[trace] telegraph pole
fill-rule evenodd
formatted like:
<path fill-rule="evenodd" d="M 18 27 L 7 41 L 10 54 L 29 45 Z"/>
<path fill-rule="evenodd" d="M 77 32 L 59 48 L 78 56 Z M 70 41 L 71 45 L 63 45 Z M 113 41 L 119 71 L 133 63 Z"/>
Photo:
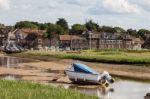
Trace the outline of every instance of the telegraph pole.
<path fill-rule="evenodd" d="M 90 50 L 92 50 L 92 33 L 93 32 L 89 31 L 90 40 L 89 44 L 90 42 Z"/>

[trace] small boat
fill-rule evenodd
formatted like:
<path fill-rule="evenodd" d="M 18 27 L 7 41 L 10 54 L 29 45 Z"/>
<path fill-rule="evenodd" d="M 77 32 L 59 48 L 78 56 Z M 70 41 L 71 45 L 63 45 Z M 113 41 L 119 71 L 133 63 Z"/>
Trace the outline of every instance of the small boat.
<path fill-rule="evenodd" d="M 73 83 L 82 84 L 105 84 L 109 85 L 109 83 L 113 83 L 114 81 L 111 76 L 110 76 L 108 72 L 104 71 L 103 73 L 100 73 L 94 70 L 83 64 L 79 63 L 73 63 L 75 64 L 71 64 L 71 66 L 66 70 L 65 71 L 66 74 Z"/>
<path fill-rule="evenodd" d="M 4 45 L 3 52 L 4 52 L 8 54 L 15 53 L 19 53 L 25 51 L 24 48 L 23 48 L 15 43 L 16 42 L 10 42 L 5 44 L 7 45 L 5 47 Z"/>

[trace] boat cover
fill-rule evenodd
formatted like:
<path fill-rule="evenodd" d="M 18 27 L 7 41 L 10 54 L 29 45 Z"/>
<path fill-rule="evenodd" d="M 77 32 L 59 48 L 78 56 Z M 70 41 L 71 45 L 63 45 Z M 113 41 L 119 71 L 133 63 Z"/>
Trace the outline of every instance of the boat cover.
<path fill-rule="evenodd" d="M 75 72 L 79 72 L 91 74 L 99 74 L 99 73 L 85 65 L 80 63 L 75 63 L 73 64 L 72 64 L 74 68 L 74 69 Z"/>

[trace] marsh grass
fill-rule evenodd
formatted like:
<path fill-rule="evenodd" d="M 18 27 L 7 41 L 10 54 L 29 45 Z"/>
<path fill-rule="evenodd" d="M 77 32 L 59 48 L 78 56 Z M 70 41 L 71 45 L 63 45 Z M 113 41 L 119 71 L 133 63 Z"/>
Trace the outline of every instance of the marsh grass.
<path fill-rule="evenodd" d="M 106 50 L 102 51 L 97 51 L 93 50 L 95 51 L 83 51 L 80 53 L 71 53 L 61 52 L 41 51 L 32 51 L 19 54 L 18 54 L 19 56 L 34 57 L 38 56 L 39 57 L 45 57 L 50 58 L 55 57 L 53 58 L 69 59 L 75 59 L 84 61 L 95 62 L 111 63 L 124 64 L 150 64 L 150 52 L 148 51 L 142 52 L 144 51 L 138 52 L 140 51 L 135 52 L 137 51 L 131 52 L 114 50 L 110 51 L 112 50 L 104 51 Z"/>
<path fill-rule="evenodd" d="M 0 99 L 98 99 L 97 97 L 93 96 L 87 96 L 83 94 L 81 94 L 72 90 L 68 90 L 61 87 L 54 87 L 47 85 L 35 84 L 34 82 L 34 84 L 29 82 L 15 81 L 8 81 L 0 80 Z"/>

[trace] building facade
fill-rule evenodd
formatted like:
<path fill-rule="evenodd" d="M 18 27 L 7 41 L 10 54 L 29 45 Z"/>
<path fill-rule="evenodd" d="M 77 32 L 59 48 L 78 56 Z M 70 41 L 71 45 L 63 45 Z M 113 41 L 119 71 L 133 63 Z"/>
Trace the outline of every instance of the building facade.
<path fill-rule="evenodd" d="M 90 33 L 92 34 L 84 35 L 60 35 L 59 38 L 60 43 L 59 44 L 61 48 L 66 49 L 68 48 L 70 51 L 70 49 L 74 50 L 83 49 L 122 49 L 137 50 L 141 50 L 141 46 L 143 42 L 138 38 L 133 37 L 129 35 L 121 35 L 117 33 Z"/>
<path fill-rule="evenodd" d="M 9 38 L 9 41 L 15 42 L 17 44 L 27 49 L 32 49 L 30 48 L 36 49 L 40 49 L 50 45 L 50 40 L 46 38 L 43 37 L 43 33 L 47 32 L 46 31 L 40 30 L 22 29 L 6 28 L 0 28 L 0 46 L 5 46 L 7 43 Z"/>
<path fill-rule="evenodd" d="M 63 50 L 79 50 L 88 49 L 88 43 L 87 39 L 81 36 L 77 35 L 60 35 L 59 38 L 59 47 Z"/>
<path fill-rule="evenodd" d="M 88 39 L 89 43 L 89 46 L 91 43 L 91 49 L 122 49 L 137 50 L 141 50 L 142 41 L 138 38 L 133 37 L 129 35 L 121 35 L 117 33 L 100 33 L 98 34 L 93 34 L 89 35 Z"/>

